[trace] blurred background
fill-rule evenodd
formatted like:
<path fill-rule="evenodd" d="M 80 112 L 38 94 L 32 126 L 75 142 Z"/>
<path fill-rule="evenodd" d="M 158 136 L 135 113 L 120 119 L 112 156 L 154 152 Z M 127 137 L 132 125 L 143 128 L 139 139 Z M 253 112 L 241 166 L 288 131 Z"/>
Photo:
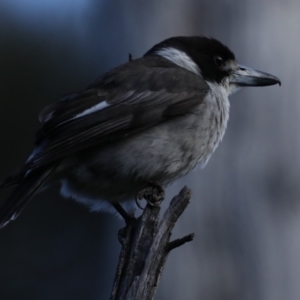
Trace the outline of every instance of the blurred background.
<path fill-rule="evenodd" d="M 168 200 L 186 184 L 193 190 L 192 202 L 176 226 L 174 238 L 193 232 L 197 235 L 194 241 L 172 252 L 168 259 L 156 299 L 191 300 L 267 300 L 300 300 L 300 136 L 299 131 L 300 115 L 299 52 L 300 4 L 298 0 L 270 0 L 260 1 L 216 0 L 212 1 L 186 0 L 125 1 L 121 0 L 0 0 L 0 178 L 4 177 L 21 165 L 32 149 L 33 136 L 39 125 L 37 118 L 39 111 L 46 105 L 55 101 L 63 94 L 83 89 L 100 74 L 128 60 L 128 52 L 136 58 L 142 55 L 154 44 L 168 37 L 178 35 L 204 35 L 218 38 L 234 51 L 240 63 L 279 76 L 283 86 L 243 89 L 231 97 L 231 115 L 225 138 L 203 171 L 199 170 L 193 172 L 167 189 Z M 32 200 L 19 218 L 0 231 L 0 300 L 47 300 L 80 299 L 90 300 L 109 299 L 120 248 L 116 233 L 124 224 L 115 217 L 105 214 L 90 213 L 82 206 L 59 197 L 57 189 L 39 195 Z M 0 192 L 0 199 L 4 199 L 10 191 Z"/>

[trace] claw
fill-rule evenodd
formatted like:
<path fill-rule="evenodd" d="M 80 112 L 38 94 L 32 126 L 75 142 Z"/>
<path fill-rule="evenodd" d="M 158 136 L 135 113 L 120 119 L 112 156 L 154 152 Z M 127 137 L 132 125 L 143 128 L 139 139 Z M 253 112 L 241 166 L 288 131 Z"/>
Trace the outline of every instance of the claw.
<path fill-rule="evenodd" d="M 165 194 L 164 189 L 161 184 L 155 181 L 150 181 L 148 185 L 143 189 L 137 193 L 135 200 L 136 204 L 140 209 L 144 210 L 146 208 L 144 208 L 140 205 L 140 201 L 144 198 L 146 200 L 148 205 L 153 206 L 159 206 L 162 201 L 164 200 Z"/>
<path fill-rule="evenodd" d="M 144 189 L 140 191 L 137 193 L 137 194 L 135 198 L 135 202 L 139 209 L 140 208 L 142 210 L 146 209 L 145 208 L 141 206 L 140 201 L 141 203 L 141 201 L 144 197 Z"/>

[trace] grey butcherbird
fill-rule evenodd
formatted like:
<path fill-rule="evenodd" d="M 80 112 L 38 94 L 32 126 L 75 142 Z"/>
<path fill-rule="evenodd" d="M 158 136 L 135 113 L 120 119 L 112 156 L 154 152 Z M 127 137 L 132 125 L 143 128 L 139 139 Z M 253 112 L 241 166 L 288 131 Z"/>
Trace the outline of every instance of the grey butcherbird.
<path fill-rule="evenodd" d="M 136 193 L 147 185 L 150 180 L 166 185 L 186 174 L 198 164 L 205 165 L 224 135 L 229 115 L 229 105 L 228 96 L 242 86 L 265 86 L 281 83 L 277 77 L 239 65 L 231 51 L 217 40 L 204 37 L 193 36 L 191 37 L 173 37 L 154 46 L 143 57 L 124 64 L 110 71 L 102 76 L 83 91 L 65 96 L 58 102 L 45 108 L 40 115 L 42 126 L 36 137 L 35 148 L 23 167 L 0 183 L 0 188 L 15 184 L 16 188 L 10 197 L 0 206 L 0 227 L 5 226 L 10 220 L 14 220 L 36 192 L 56 182 L 60 182 L 62 195 L 87 205 L 93 210 L 111 210 L 116 203 L 123 205 L 128 201 L 132 201 Z"/>

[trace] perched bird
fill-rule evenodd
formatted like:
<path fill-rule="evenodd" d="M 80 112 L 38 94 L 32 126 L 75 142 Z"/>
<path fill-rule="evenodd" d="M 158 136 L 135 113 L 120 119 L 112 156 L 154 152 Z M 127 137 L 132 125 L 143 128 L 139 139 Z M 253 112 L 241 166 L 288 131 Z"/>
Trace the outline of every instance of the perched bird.
<path fill-rule="evenodd" d="M 277 77 L 242 66 L 238 64 L 232 51 L 216 39 L 196 36 L 170 38 L 154 46 L 141 58 L 130 61 L 106 73 L 90 85 L 84 91 L 67 95 L 58 102 L 45 108 L 40 114 L 39 119 L 43 127 L 37 132 L 34 150 L 24 165 L 16 172 L 0 183 L 0 187 L 17 185 L 11 196 L 0 206 L 0 227 L 5 226 L 10 220 L 14 220 L 35 193 L 58 182 L 62 185 L 59 193 L 63 196 L 85 204 L 92 210 L 114 210 L 113 204 L 134 203 L 133 199 L 138 191 L 142 189 L 152 180 L 165 186 L 184 175 L 200 164 L 203 168 L 223 137 L 229 117 L 229 103 L 228 96 L 242 86 L 267 86 L 281 83 Z"/>

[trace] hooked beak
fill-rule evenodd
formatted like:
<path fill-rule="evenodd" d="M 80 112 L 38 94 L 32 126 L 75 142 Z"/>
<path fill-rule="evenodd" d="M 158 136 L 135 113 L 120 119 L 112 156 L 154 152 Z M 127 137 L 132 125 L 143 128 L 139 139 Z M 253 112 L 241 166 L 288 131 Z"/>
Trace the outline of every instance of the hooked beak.
<path fill-rule="evenodd" d="M 276 77 L 272 75 L 259 71 L 254 70 L 250 68 L 240 65 L 238 65 L 238 69 L 232 72 L 232 78 L 230 82 L 239 86 L 266 86 L 278 84 L 281 85 L 281 81 Z"/>

